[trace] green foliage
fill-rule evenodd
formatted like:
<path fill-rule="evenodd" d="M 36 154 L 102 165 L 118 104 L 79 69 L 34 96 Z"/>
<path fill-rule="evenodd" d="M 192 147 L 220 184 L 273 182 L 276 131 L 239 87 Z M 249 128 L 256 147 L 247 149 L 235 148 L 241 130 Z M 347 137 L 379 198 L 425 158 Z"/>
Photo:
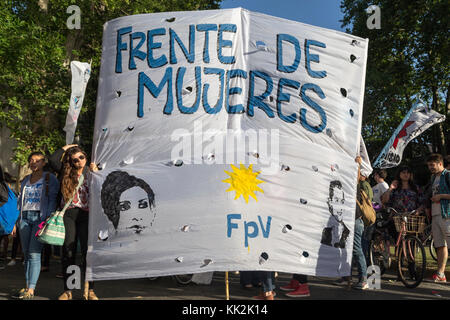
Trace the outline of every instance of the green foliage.
<path fill-rule="evenodd" d="M 449 43 L 448 38 L 449 24 L 448 13 L 450 9 L 450 3 L 445 0 L 423 0 L 419 1 L 403 0 L 394 1 L 388 0 L 341 0 L 341 8 L 344 14 L 343 27 L 349 27 L 346 31 L 364 38 L 369 38 L 368 60 L 364 103 L 363 134 L 370 157 L 374 160 L 413 104 L 414 98 L 419 97 L 431 107 L 443 115 L 448 113 L 450 79 L 449 74 Z M 433 144 L 434 151 L 445 152 L 445 143 L 438 135 L 438 125 L 424 133 L 408 145 L 404 155 L 405 162 L 428 152 L 427 144 Z M 365 10 L 371 5 L 377 5 L 381 12 L 381 29 L 368 29 L 366 22 L 370 15 Z M 447 119 L 443 127 L 446 143 L 450 142 L 448 135 L 450 121 L 447 114 Z"/>
<path fill-rule="evenodd" d="M 0 71 L 0 125 L 9 128 L 17 144 L 14 153 L 13 161 L 19 164 L 24 164 L 30 152 L 37 150 L 49 153 L 65 144 L 65 132 L 62 130 L 69 105 L 71 87 L 70 60 L 86 61 L 92 60 L 92 71 L 77 128 L 81 146 L 87 151 L 91 149 L 101 52 L 103 26 L 105 22 L 121 16 L 144 13 L 214 9 L 218 10 L 221 0 L 149 0 L 131 1 L 110 0 L 90 1 L 85 0 L 17 1 L 12 0 L 0 2 L 0 60 L 2 64 Z M 70 5 L 78 5 L 81 10 L 81 30 L 68 30 L 66 23 L 70 15 L 65 12 Z M 39 3 L 47 3 L 47 8 L 40 8 Z"/>

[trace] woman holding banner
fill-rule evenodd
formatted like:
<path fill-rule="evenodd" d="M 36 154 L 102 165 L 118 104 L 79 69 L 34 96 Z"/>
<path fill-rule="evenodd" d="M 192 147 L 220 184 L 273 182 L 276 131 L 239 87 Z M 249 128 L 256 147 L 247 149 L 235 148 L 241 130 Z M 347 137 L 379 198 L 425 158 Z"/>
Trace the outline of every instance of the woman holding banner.
<path fill-rule="evenodd" d="M 75 265 L 76 249 L 77 243 L 76 239 L 80 240 L 81 257 L 81 271 L 85 274 L 86 266 L 87 245 L 88 237 L 89 207 L 89 192 L 88 183 L 90 171 L 98 171 L 97 167 L 92 163 L 90 168 L 86 167 L 87 160 L 87 155 L 82 149 L 75 145 L 68 145 L 57 151 L 51 156 L 51 164 L 54 170 L 60 172 L 59 176 L 61 183 L 61 208 L 73 197 L 72 202 L 64 214 L 64 224 L 66 232 L 64 244 L 62 250 L 62 263 L 64 287 L 64 292 L 59 296 L 58 300 L 72 300 L 72 291 L 68 288 L 67 283 L 68 276 L 67 272 L 68 266 Z M 99 300 L 93 290 L 93 282 L 89 282 L 88 288 L 86 288 L 83 297 L 86 300 Z M 84 179 L 80 186 L 79 182 L 83 176 Z"/>

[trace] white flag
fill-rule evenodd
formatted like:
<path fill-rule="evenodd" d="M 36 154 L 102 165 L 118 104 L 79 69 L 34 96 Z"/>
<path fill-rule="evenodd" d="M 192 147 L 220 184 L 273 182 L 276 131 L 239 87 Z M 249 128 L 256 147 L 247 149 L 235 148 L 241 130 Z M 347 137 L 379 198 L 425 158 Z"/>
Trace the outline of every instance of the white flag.
<path fill-rule="evenodd" d="M 373 170 L 372 166 L 371 165 L 367 150 L 362 135 L 360 138 L 360 150 L 359 154 L 362 160 L 361 167 L 360 171 L 362 176 L 369 177 Z"/>
<path fill-rule="evenodd" d="M 411 108 L 390 139 L 374 163 L 374 167 L 383 168 L 390 168 L 398 166 L 401 163 L 403 151 L 409 142 L 418 136 L 430 127 L 445 120 L 445 116 L 433 110 L 429 109 L 422 103 L 418 102 Z"/>
<path fill-rule="evenodd" d="M 71 96 L 69 109 L 67 114 L 65 127 L 63 129 L 66 133 L 66 144 L 71 144 L 73 141 L 77 124 L 78 119 L 81 109 L 85 94 L 86 87 L 91 73 L 91 66 L 89 63 L 85 63 L 76 61 L 72 61 L 71 64 L 72 81 L 71 86 L 72 91 Z"/>

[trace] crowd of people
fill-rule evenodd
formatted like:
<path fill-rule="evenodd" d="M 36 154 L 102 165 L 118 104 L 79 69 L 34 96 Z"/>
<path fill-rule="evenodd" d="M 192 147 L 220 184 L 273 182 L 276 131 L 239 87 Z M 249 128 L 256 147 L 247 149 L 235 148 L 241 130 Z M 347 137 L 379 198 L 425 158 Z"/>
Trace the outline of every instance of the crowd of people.
<path fill-rule="evenodd" d="M 421 188 L 414 181 L 414 174 L 411 168 L 407 166 L 399 167 L 395 176 L 390 185 L 385 181 L 388 175 L 385 169 L 375 169 L 371 175 L 375 183 L 372 187 L 369 183 L 369 177 L 367 173 L 358 170 L 357 199 L 361 203 L 362 193 L 366 194 L 375 209 L 392 208 L 399 212 L 414 212 L 418 214 L 427 216 L 432 225 L 432 233 L 438 258 L 438 268 L 428 281 L 440 283 L 446 283 L 445 269 L 448 257 L 447 247 L 450 243 L 450 155 L 444 159 L 440 154 L 431 154 L 427 159 L 427 167 L 431 174 L 429 183 Z M 352 287 L 359 290 L 365 290 L 369 288 L 367 277 L 368 253 L 371 236 L 376 225 L 364 226 L 361 209 L 357 206 L 355 214 L 354 237 L 352 262 L 357 266 L 358 280 Z M 275 295 L 274 272 L 246 272 L 241 275 L 241 285 L 245 288 L 251 288 L 255 286 L 262 286 L 261 294 L 253 299 L 264 300 L 273 300 Z M 281 290 L 286 291 L 288 297 L 297 298 L 310 297 L 310 292 L 306 275 L 294 274 L 290 282 L 284 286 L 280 286 Z M 334 284 L 339 285 L 351 285 L 352 281 L 351 276 L 338 279 Z M 395 240 L 397 234 L 393 221 L 389 225 L 390 233 Z M 357 156 L 356 160 L 361 166 L 361 158 Z"/>
<path fill-rule="evenodd" d="M 60 149 L 50 156 L 47 163 L 44 153 L 38 152 L 32 152 L 28 158 L 28 163 L 31 174 L 27 175 L 21 182 L 20 192 L 17 199 L 18 208 L 20 213 L 19 218 L 12 232 L 13 239 L 18 239 L 22 248 L 25 279 L 25 286 L 11 294 L 12 298 L 23 300 L 30 300 L 34 298 L 34 294 L 41 271 L 48 271 L 49 247 L 44 251 L 45 246 L 36 236 L 42 222 L 46 220 L 56 209 L 66 207 L 64 216 L 65 238 L 61 253 L 62 276 L 64 292 L 57 299 L 62 300 L 72 300 L 72 293 L 67 286 L 67 280 L 68 276 L 67 269 L 70 265 L 75 265 L 77 243 L 79 242 L 81 254 L 81 271 L 85 274 L 87 248 L 89 209 L 89 189 L 88 185 L 89 177 L 89 172 L 98 170 L 94 164 L 87 166 L 87 154 L 76 145 L 67 145 Z M 93 289 L 93 282 L 85 283 L 83 298 L 87 300 L 99 300 Z M 6 266 L 15 265 L 17 252 L 13 247 L 11 260 Z M 3 178 L 2 183 L 7 183 Z"/>
<path fill-rule="evenodd" d="M 10 261 L 6 264 L 6 268 L 16 265 L 18 249 L 22 248 L 24 271 L 24 287 L 11 294 L 14 299 L 30 300 L 34 297 L 40 274 L 48 270 L 52 246 L 44 244 L 38 240 L 36 235 L 43 223 L 56 209 L 67 208 L 64 215 L 65 237 L 64 244 L 59 252 L 62 267 L 60 276 L 63 281 L 61 294 L 58 300 L 72 300 L 72 292 L 67 285 L 68 274 L 67 268 L 76 263 L 77 243 L 81 252 L 80 270 L 85 274 L 88 234 L 89 208 L 89 174 L 98 170 L 94 162 L 87 166 L 88 160 L 87 154 L 78 145 L 67 145 L 53 153 L 46 162 L 46 156 L 40 152 L 32 152 L 27 159 L 31 173 L 21 181 L 17 202 L 20 214 L 12 233 L 13 242 Z M 438 268 L 430 280 L 434 282 L 446 283 L 445 268 L 448 256 L 447 246 L 450 240 L 450 171 L 449 156 L 445 159 L 439 154 L 432 154 L 427 159 L 427 165 L 431 175 L 429 183 L 421 188 L 415 184 L 413 171 L 408 167 L 400 167 L 390 185 L 386 182 L 387 176 L 386 170 L 375 169 L 372 175 L 376 185 L 370 186 L 368 174 L 358 169 L 357 199 L 360 203 L 363 197 L 368 197 L 375 208 L 391 207 L 400 212 L 410 212 L 416 210 L 417 214 L 427 215 L 432 225 L 432 233 L 438 258 Z M 367 257 L 370 237 L 374 226 L 365 226 L 361 210 L 357 205 L 355 215 L 353 253 L 352 261 L 357 266 L 358 280 L 353 287 L 363 291 L 369 287 L 367 280 Z M 275 295 L 275 272 L 259 271 L 240 272 L 241 284 L 243 288 L 261 287 L 261 293 L 253 299 L 273 300 Z M 307 275 L 294 274 L 290 282 L 280 287 L 290 298 L 310 297 Z M 13 190 L 14 179 L 0 168 L 0 208 L 7 200 L 8 185 Z M 87 300 L 99 300 L 94 291 L 94 282 L 85 282 L 83 298 Z M 6 262 L 9 243 L 9 236 L 0 236 L 3 246 L 3 253 L 0 257 Z M 351 283 L 351 276 L 339 279 L 334 283 L 338 285 Z M 356 162 L 361 165 L 361 157 L 356 157 Z"/>

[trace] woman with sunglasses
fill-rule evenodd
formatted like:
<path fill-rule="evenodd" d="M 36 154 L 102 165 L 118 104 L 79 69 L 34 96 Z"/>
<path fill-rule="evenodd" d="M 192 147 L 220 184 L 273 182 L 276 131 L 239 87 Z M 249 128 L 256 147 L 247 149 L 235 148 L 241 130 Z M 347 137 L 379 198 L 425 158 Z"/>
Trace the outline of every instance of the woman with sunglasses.
<path fill-rule="evenodd" d="M 81 256 L 81 270 L 84 274 L 86 270 L 86 261 L 88 237 L 89 207 L 89 190 L 88 183 L 90 171 L 97 171 L 96 165 L 86 166 L 88 160 L 87 155 L 82 149 L 75 145 L 68 145 L 57 151 L 51 158 L 51 163 L 54 169 L 60 172 L 59 177 L 61 184 L 61 202 L 60 206 L 64 207 L 67 202 L 73 197 L 72 203 L 69 206 L 64 215 L 64 224 L 66 233 L 62 253 L 62 267 L 64 286 L 64 292 L 59 296 L 58 300 L 72 300 L 72 291 L 68 288 L 67 283 L 68 276 L 67 271 L 68 266 L 75 265 L 77 238 L 80 242 Z M 82 295 L 85 300 L 99 300 L 93 290 L 93 282 L 89 282 L 89 290 Z M 79 179 L 83 174 L 84 180 L 78 189 Z"/>

